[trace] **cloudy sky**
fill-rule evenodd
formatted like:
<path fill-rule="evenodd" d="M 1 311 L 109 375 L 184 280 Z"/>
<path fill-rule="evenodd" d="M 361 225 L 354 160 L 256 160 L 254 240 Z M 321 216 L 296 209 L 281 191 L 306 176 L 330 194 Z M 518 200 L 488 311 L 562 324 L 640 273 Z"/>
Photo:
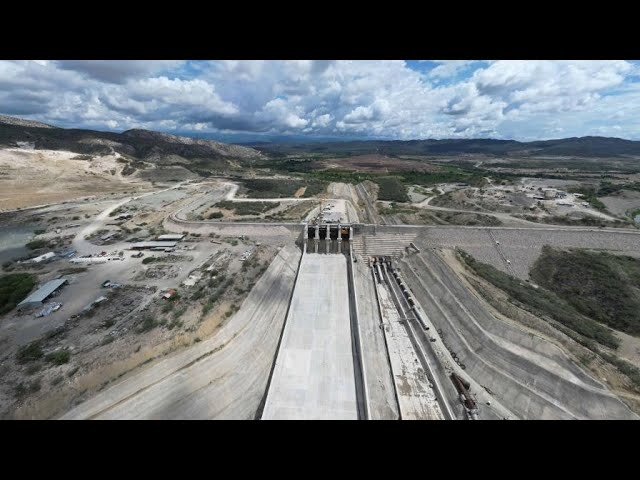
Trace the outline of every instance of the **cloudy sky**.
<path fill-rule="evenodd" d="M 257 140 L 285 134 L 291 136 L 400 139 L 447 138 L 495 138 L 527 140 L 593 135 L 610 136 L 640 140 L 640 62 L 632 61 L 359 61 L 0 61 L 0 113 L 38 120 L 60 126 L 122 131 L 133 127 L 216 138 L 237 134 Z"/>

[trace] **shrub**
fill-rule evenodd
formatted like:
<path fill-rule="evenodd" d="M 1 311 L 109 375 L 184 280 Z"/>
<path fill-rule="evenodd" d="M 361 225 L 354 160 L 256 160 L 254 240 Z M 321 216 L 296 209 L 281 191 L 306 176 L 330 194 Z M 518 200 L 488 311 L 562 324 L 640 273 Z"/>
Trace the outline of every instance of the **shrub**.
<path fill-rule="evenodd" d="M 41 369 L 41 365 L 36 363 L 36 364 L 30 364 L 26 370 L 26 374 L 30 376 L 40 371 Z"/>
<path fill-rule="evenodd" d="M 212 304 L 211 302 L 204 305 L 202 311 L 202 316 L 204 316 L 208 314 L 211 310 L 213 307 L 213 302 Z"/>
<path fill-rule="evenodd" d="M 67 350 L 58 350 L 58 351 L 48 354 L 45 359 L 51 363 L 55 365 L 60 365 L 68 363 L 72 354 Z"/>
<path fill-rule="evenodd" d="M 16 273 L 14 274 L 10 274 L 0 277 L 0 315 L 10 311 L 21 301 L 25 298 L 35 285 L 36 281 L 35 277 L 33 275 L 21 273 Z"/>
<path fill-rule="evenodd" d="M 34 341 L 29 344 L 24 346 L 19 349 L 16 356 L 18 363 L 23 364 L 29 362 L 35 361 L 41 359 L 44 355 L 39 341 Z"/>
<path fill-rule="evenodd" d="M 38 392 L 41 388 L 41 379 L 35 379 L 26 385 L 21 382 L 16 385 L 14 391 L 16 397 L 21 398 L 32 393 Z"/>
<path fill-rule="evenodd" d="M 46 247 L 48 245 L 48 241 L 41 239 L 37 239 L 39 240 L 34 240 L 27 243 L 26 246 L 28 249 L 35 250 L 37 249 Z"/>
<path fill-rule="evenodd" d="M 165 303 L 161 309 L 163 313 L 167 313 L 171 311 L 173 309 L 174 303 L 169 301 L 170 302 L 165 302 Z"/>
<path fill-rule="evenodd" d="M 157 326 L 157 322 L 150 316 L 146 316 L 143 320 L 138 330 L 138 333 L 143 333 L 151 330 Z"/>

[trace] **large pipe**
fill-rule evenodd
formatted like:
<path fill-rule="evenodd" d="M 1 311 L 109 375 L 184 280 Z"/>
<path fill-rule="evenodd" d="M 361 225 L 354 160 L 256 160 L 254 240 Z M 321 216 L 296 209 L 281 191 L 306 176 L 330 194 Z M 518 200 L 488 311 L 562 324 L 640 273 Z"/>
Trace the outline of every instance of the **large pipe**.
<path fill-rule="evenodd" d="M 375 267 L 377 269 L 378 275 L 378 283 L 382 283 L 383 278 L 379 263 L 376 262 Z"/>

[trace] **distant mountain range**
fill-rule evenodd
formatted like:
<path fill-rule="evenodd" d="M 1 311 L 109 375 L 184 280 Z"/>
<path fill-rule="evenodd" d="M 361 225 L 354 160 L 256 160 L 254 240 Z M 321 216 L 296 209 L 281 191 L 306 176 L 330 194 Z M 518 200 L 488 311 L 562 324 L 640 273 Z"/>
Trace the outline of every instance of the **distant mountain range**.
<path fill-rule="evenodd" d="M 375 141 L 313 142 L 279 143 L 279 144 L 253 142 L 247 145 L 272 156 L 292 155 L 306 153 L 345 155 L 376 153 L 386 155 L 410 155 L 443 156 L 471 154 L 479 154 L 491 156 L 536 157 L 543 156 L 600 157 L 640 157 L 640 142 L 608 137 L 573 137 L 573 138 L 528 142 L 520 142 L 512 140 L 478 139 L 411 140 L 407 141 Z"/>
<path fill-rule="evenodd" d="M 587 137 L 528 142 L 520 142 L 511 140 L 475 139 L 418 140 L 402 141 L 308 141 L 275 143 L 255 142 L 241 146 L 199 138 L 194 138 L 138 129 L 130 130 L 120 133 L 78 129 L 66 129 L 19 118 L 0 115 L 0 146 L 13 147 L 29 143 L 38 149 L 66 150 L 83 154 L 107 154 L 115 151 L 133 160 L 141 160 L 158 164 L 182 164 L 191 168 L 204 170 L 229 166 L 241 166 L 246 160 L 267 160 L 266 156 L 273 157 L 311 153 L 340 156 L 364 154 L 444 156 L 472 154 L 477 155 L 523 157 L 561 156 L 576 157 L 640 157 L 640 142 L 608 137 Z"/>

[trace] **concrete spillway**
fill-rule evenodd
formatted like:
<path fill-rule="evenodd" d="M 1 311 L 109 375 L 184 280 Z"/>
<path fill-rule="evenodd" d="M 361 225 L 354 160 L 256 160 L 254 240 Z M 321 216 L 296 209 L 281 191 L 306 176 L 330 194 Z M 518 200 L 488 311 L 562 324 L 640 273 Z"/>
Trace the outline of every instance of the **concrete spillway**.
<path fill-rule="evenodd" d="M 348 257 L 340 254 L 306 254 L 302 260 L 263 412 L 262 419 L 358 419 L 358 407 L 355 382 L 350 319 L 347 266 Z"/>

